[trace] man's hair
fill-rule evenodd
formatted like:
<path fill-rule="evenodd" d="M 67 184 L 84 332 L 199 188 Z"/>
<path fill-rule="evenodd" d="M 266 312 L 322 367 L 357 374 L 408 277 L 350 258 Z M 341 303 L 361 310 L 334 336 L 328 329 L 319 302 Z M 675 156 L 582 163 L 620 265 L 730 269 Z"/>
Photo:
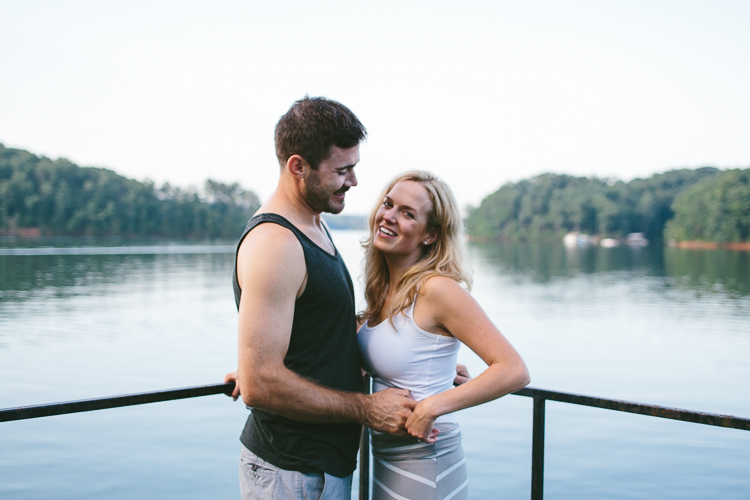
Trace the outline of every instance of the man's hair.
<path fill-rule="evenodd" d="M 292 155 L 298 155 L 308 162 L 313 169 L 317 169 L 320 163 L 330 157 L 332 145 L 344 149 L 352 148 L 365 139 L 367 131 L 360 121 L 346 106 L 324 97 L 306 97 L 294 103 L 286 114 L 282 116 L 276 126 L 275 133 L 276 154 L 282 168 Z"/>

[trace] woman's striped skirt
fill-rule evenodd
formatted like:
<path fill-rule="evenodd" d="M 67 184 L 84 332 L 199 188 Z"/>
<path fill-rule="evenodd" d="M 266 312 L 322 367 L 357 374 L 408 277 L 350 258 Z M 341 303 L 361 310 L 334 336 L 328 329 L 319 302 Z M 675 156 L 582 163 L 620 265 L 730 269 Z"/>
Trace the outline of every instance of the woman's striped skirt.
<path fill-rule="evenodd" d="M 437 442 L 433 444 L 426 444 L 414 438 L 401 438 L 391 435 L 372 431 L 372 442 L 374 463 L 373 482 L 373 500 L 468 500 L 468 479 L 466 463 L 462 446 L 460 429 L 457 423 L 439 423 L 435 426 L 441 431 Z"/>

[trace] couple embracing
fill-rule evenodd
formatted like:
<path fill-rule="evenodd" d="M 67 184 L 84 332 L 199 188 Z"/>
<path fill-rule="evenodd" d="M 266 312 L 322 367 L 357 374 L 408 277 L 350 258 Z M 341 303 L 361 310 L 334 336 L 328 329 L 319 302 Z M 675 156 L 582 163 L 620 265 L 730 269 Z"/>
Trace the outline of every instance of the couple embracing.
<path fill-rule="evenodd" d="M 252 411 L 241 435 L 240 482 L 242 499 L 349 499 L 362 424 L 372 429 L 374 499 L 468 499 L 468 481 L 459 428 L 452 412 L 498 398 L 525 386 L 530 379 L 522 359 L 461 284 L 469 285 L 469 278 L 461 260 L 461 219 L 449 187 L 427 171 L 412 171 L 395 178 L 384 190 L 369 218 L 369 234 L 366 241 L 365 287 L 366 309 L 356 314 L 352 280 L 320 214 L 342 212 L 347 191 L 358 184 L 354 169 L 359 160 L 359 145 L 366 135 L 365 127 L 347 107 L 330 99 L 305 97 L 292 106 L 276 125 L 275 144 L 281 172 L 277 189 L 249 222 L 238 245 L 234 274 L 234 289 L 239 315 L 239 370 L 225 377 L 237 383 L 233 397 L 240 396 Z M 489 368 L 472 380 L 456 362 L 460 343 L 464 343 L 486 362 Z M 363 395 L 362 369 L 373 376 L 373 394 Z"/>

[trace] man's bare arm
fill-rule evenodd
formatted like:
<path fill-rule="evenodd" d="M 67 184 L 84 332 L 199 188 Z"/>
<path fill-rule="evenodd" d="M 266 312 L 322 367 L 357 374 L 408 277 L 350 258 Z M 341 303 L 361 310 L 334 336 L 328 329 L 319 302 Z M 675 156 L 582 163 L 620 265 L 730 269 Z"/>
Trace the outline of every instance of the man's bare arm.
<path fill-rule="evenodd" d="M 416 403 L 409 395 L 408 391 L 393 389 L 368 396 L 330 389 L 303 378 L 286 368 L 283 361 L 289 346 L 295 303 L 305 284 L 306 270 L 303 250 L 295 236 L 288 230 L 275 224 L 262 224 L 254 229 L 241 245 L 238 257 L 238 277 L 242 291 L 239 314 L 239 356 L 238 379 L 243 400 L 248 406 L 259 408 L 297 420 L 313 422 L 357 422 L 382 431 L 406 436 L 403 426 Z"/>

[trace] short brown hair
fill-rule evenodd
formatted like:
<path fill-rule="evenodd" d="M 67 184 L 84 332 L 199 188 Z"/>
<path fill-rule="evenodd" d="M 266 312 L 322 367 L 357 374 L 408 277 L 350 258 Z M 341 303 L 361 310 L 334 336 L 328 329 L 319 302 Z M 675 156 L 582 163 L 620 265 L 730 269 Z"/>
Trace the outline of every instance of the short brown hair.
<path fill-rule="evenodd" d="M 357 117 L 345 106 L 338 102 L 322 97 L 306 97 L 294 103 L 286 114 L 281 117 L 275 128 L 275 144 L 277 158 L 283 167 L 291 156 L 296 154 L 305 159 L 316 170 L 320 163 L 330 157 L 332 145 L 344 149 L 352 148 L 365 139 L 367 131 Z"/>

